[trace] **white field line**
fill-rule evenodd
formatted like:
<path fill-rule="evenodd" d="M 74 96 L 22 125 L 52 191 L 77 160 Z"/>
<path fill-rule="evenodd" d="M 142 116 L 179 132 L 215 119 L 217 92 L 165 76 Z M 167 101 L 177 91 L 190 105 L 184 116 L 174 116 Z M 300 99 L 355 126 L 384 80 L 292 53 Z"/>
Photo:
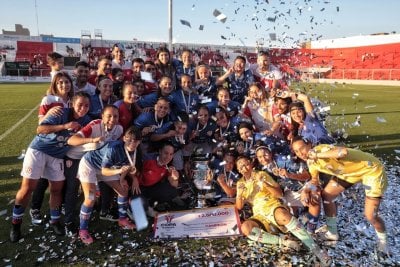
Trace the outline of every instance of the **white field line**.
<path fill-rule="evenodd" d="M 40 104 L 39 104 L 28 112 L 25 116 L 14 125 L 1 135 L 0 136 L 0 141 L 6 137 L 19 126 L 35 111 L 37 111 L 38 108 Z"/>
<path fill-rule="evenodd" d="M 29 111 L 32 109 L 0 109 L 0 112 L 5 111 Z"/>

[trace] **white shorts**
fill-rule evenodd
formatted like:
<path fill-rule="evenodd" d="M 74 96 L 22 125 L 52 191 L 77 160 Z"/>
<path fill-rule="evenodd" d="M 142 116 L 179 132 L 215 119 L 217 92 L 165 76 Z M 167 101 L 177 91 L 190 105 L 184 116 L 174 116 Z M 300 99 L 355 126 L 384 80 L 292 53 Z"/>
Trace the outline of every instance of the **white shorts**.
<path fill-rule="evenodd" d="M 101 174 L 101 170 L 95 168 L 84 158 L 83 157 L 80 161 L 77 175 L 78 179 L 82 182 L 88 183 L 92 183 L 94 184 L 98 182 L 96 181 L 106 181 L 104 182 L 118 180 L 120 179 L 120 175 L 108 176 L 104 176 Z"/>
<path fill-rule="evenodd" d="M 283 200 L 286 205 L 290 207 L 303 207 L 303 204 L 302 204 L 300 199 L 303 188 L 302 188 L 298 191 L 285 190 Z"/>
<path fill-rule="evenodd" d="M 43 152 L 33 149 L 29 147 L 26 152 L 23 163 L 23 166 L 21 172 L 21 176 L 25 178 L 32 179 L 38 179 L 41 177 L 48 179 L 50 181 L 65 181 L 64 170 L 64 160 L 62 159 L 55 158 L 46 154 Z"/>

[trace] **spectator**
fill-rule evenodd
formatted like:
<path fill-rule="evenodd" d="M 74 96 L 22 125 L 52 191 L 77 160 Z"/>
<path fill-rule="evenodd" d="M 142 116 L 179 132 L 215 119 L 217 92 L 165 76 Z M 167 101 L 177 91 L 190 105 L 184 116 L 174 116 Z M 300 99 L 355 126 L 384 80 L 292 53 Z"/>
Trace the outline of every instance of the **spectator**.
<path fill-rule="evenodd" d="M 87 62 L 83 61 L 78 61 L 75 65 L 74 73 L 76 78 L 74 85 L 74 93 L 81 92 L 85 92 L 89 94 L 90 95 L 94 95 L 95 93 L 96 87 L 91 84 L 88 82 L 89 74 L 89 65 Z"/>
<path fill-rule="evenodd" d="M 97 66 L 97 71 L 89 76 L 89 80 L 88 78 L 89 83 L 90 83 L 95 86 L 97 85 L 97 80 L 99 76 L 108 76 L 111 74 L 112 68 L 111 59 L 107 56 L 101 56 L 98 61 Z"/>
<path fill-rule="evenodd" d="M 270 63 L 270 54 L 266 51 L 259 51 L 257 58 L 257 64 L 252 66 L 251 67 L 253 73 L 256 81 L 260 83 L 266 90 L 270 90 L 272 88 L 281 88 L 281 80 L 283 77 L 282 73 L 280 72 L 278 68 Z"/>
<path fill-rule="evenodd" d="M 112 58 L 113 56 L 112 64 L 111 68 L 120 68 L 126 72 L 125 74 L 129 74 L 131 70 L 131 63 L 125 60 L 125 50 L 122 44 L 118 43 L 117 43 L 113 45 L 112 50 Z"/>
<path fill-rule="evenodd" d="M 51 71 L 50 73 L 52 80 L 56 73 L 57 73 L 62 70 L 63 70 L 64 66 L 64 57 L 60 54 L 56 52 L 53 52 L 48 54 L 46 59 Z"/>

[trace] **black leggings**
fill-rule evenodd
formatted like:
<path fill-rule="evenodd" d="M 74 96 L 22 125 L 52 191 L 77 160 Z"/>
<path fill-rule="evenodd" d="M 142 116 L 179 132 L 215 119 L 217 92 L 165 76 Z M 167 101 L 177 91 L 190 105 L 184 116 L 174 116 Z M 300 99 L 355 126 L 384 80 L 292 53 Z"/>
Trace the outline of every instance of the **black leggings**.
<path fill-rule="evenodd" d="M 167 179 L 163 179 L 163 180 L 159 182 L 152 186 L 145 187 L 141 187 L 141 189 L 142 195 L 150 201 L 150 205 L 157 201 L 158 202 L 169 202 L 173 200 L 174 198 L 178 196 L 178 192 L 177 188 L 173 187 L 169 182 Z"/>
<path fill-rule="evenodd" d="M 49 185 L 49 184 L 48 180 L 44 178 L 40 178 L 35 189 L 32 194 L 31 207 L 31 209 L 36 209 L 40 210 L 43 202 L 44 196 L 45 193 Z"/>

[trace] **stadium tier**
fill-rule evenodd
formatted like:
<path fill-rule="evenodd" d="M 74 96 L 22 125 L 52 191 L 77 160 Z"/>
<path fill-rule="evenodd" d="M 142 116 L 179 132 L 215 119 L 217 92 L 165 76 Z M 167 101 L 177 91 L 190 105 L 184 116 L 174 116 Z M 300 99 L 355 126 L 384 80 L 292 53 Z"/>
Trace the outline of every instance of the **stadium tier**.
<path fill-rule="evenodd" d="M 372 35 L 315 41 L 305 44 L 303 48 L 269 48 L 272 63 L 279 66 L 282 70 L 291 74 L 295 73 L 304 78 L 349 79 L 368 80 L 400 80 L 400 34 L 391 34 L 387 35 Z M 46 59 L 46 54 L 55 51 L 65 56 L 67 68 L 70 61 L 71 67 L 78 59 L 89 60 L 94 60 L 87 56 L 89 46 L 94 58 L 109 53 L 114 41 L 106 40 L 92 44 L 77 38 L 49 37 L 25 37 L 9 37 L 0 35 L 0 43 L 1 61 L 16 62 L 21 64 L 2 64 L 1 75 L 18 75 L 45 76 L 49 75 Z M 245 56 L 250 64 L 256 63 L 257 59 L 256 50 L 261 48 L 249 47 L 229 47 L 206 45 L 184 44 L 174 44 L 176 48 L 186 46 L 192 49 L 198 49 L 202 52 L 198 59 L 209 65 L 227 68 L 234 59 L 227 56 L 241 54 Z M 127 49 L 126 55 L 130 58 L 141 57 L 146 60 L 154 60 L 157 48 L 160 44 L 136 41 L 123 43 Z M 31 71 L 29 72 L 12 69 L 13 67 L 26 66 L 21 62 L 29 62 Z M 202 50 L 202 46 L 208 49 Z"/>

